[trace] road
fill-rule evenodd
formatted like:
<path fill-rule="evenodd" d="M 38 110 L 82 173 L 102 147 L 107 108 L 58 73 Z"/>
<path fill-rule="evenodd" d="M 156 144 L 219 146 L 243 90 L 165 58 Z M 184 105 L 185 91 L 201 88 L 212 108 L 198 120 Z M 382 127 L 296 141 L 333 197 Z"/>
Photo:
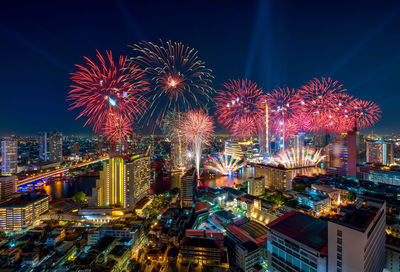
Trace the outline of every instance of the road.
<path fill-rule="evenodd" d="M 74 169 L 92 164 L 105 160 L 109 159 L 108 155 L 107 157 L 102 157 L 98 159 L 91 161 L 79 163 L 74 165 L 59 169 L 48 172 L 24 179 L 17 182 L 17 187 L 21 187 L 27 185 L 27 184 L 35 182 L 44 178 L 46 178 Z"/>

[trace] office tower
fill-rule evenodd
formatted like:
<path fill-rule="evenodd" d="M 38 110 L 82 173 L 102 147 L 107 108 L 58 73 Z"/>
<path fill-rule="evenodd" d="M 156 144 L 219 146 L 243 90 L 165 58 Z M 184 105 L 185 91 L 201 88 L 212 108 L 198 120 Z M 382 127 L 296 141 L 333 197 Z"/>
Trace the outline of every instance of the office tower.
<path fill-rule="evenodd" d="M 340 213 L 338 217 L 328 222 L 328 271 L 342 272 L 357 272 L 382 271 L 385 265 L 386 213 L 386 203 L 380 200 L 365 198 L 357 201 L 358 205 L 349 205 L 341 208 Z"/>
<path fill-rule="evenodd" d="M 115 206 L 132 209 L 140 200 L 149 195 L 150 191 L 151 176 L 150 175 L 150 157 L 133 156 L 132 158 L 126 158 L 118 157 L 112 158 L 107 161 L 103 162 L 103 169 L 100 173 L 100 177 L 96 182 L 96 187 L 92 189 L 92 195 L 89 201 L 89 205 L 102 207 L 107 206 Z"/>
<path fill-rule="evenodd" d="M 265 194 L 265 178 L 263 177 L 257 177 L 255 178 L 253 177 L 248 180 L 248 194 L 255 196 L 260 196 L 264 194 Z"/>
<path fill-rule="evenodd" d="M 361 134 L 357 134 L 357 164 L 361 165 L 365 164 L 366 160 L 366 142 L 364 137 L 365 136 Z"/>
<path fill-rule="evenodd" d="M 1 169 L 2 175 L 8 175 L 15 174 L 17 171 L 18 157 L 18 145 L 17 141 L 8 140 L 6 141 L 2 141 L 1 143 L 2 157 L 2 162 Z"/>
<path fill-rule="evenodd" d="M 39 145 L 40 145 L 39 155 L 42 160 L 45 161 L 61 162 L 63 158 L 62 153 L 62 143 L 63 137 L 61 132 L 43 132 L 40 137 L 40 141 Z"/>
<path fill-rule="evenodd" d="M 357 139 L 358 131 L 354 130 L 337 136 L 336 139 L 329 144 L 329 171 L 333 174 L 337 174 L 347 176 L 356 176 L 357 172 L 357 158 L 358 154 L 357 147 Z"/>
<path fill-rule="evenodd" d="M 268 271 L 272 272 L 291 271 L 327 272 L 328 254 L 327 222 L 324 220 L 320 220 L 306 214 L 295 211 L 292 211 L 275 220 L 268 225 L 269 229 L 267 235 Z"/>
<path fill-rule="evenodd" d="M 185 175 L 181 177 L 180 192 L 181 190 L 181 206 L 184 208 L 189 208 L 193 207 L 194 201 L 196 182 L 196 172 L 194 168 L 192 168 L 184 174 Z"/>
<path fill-rule="evenodd" d="M 80 152 L 80 147 L 78 142 L 76 142 L 72 144 L 71 149 L 71 154 L 75 156 L 79 156 Z"/>
<path fill-rule="evenodd" d="M 126 185 L 125 164 L 124 159 L 120 157 L 115 157 L 103 162 L 103 169 L 100 173 L 100 177 L 96 182 L 96 188 L 92 191 L 92 195 L 97 201 L 92 200 L 90 204 L 95 204 L 92 202 L 97 202 L 97 206 L 103 207 L 104 206 L 113 206 L 126 207 L 126 200 L 125 196 L 126 190 Z"/>
<path fill-rule="evenodd" d="M 126 163 L 126 208 L 132 208 L 142 199 L 150 194 L 151 177 L 150 174 L 150 157 L 133 157 L 132 160 Z"/>
<path fill-rule="evenodd" d="M 295 149 L 296 147 L 296 150 L 300 150 L 304 147 L 305 143 L 305 133 L 303 132 L 299 132 L 296 136 L 295 134 L 294 140 L 294 144 L 293 145 Z"/>
<path fill-rule="evenodd" d="M 0 230 L 5 231 L 13 232 L 17 232 L 24 231 L 33 226 L 36 221 L 39 220 L 40 215 L 48 211 L 49 207 L 49 196 L 45 195 L 28 194 L 20 196 L 19 198 L 14 198 L 1 204 L 0 205 Z"/>
<path fill-rule="evenodd" d="M 39 148 L 40 146 L 39 152 L 39 156 L 41 159 L 41 160 L 45 161 L 49 160 L 48 147 L 48 141 L 47 136 L 48 138 L 48 133 L 46 132 L 44 132 L 40 134 L 39 143 Z"/>
<path fill-rule="evenodd" d="M 16 177 L 17 176 L 0 176 L 0 200 L 3 200 L 7 198 L 11 195 L 15 193 L 17 188 Z"/>
<path fill-rule="evenodd" d="M 392 142 L 380 141 L 367 141 L 366 144 L 366 158 L 367 162 L 374 163 L 376 163 L 384 165 L 390 165 L 394 163 L 393 148 L 393 144 Z"/>

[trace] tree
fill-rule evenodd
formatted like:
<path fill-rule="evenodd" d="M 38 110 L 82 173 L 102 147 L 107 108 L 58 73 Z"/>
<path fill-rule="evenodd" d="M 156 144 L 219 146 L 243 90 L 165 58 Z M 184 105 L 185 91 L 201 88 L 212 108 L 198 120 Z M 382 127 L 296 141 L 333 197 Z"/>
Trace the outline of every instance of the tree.
<path fill-rule="evenodd" d="M 354 202 L 356 198 L 356 193 L 353 191 L 349 191 L 347 194 L 346 192 L 345 199 L 350 202 Z"/>
<path fill-rule="evenodd" d="M 76 192 L 72 198 L 73 201 L 77 203 L 86 203 L 88 200 L 88 198 L 84 192 L 77 192 L 77 194 Z"/>

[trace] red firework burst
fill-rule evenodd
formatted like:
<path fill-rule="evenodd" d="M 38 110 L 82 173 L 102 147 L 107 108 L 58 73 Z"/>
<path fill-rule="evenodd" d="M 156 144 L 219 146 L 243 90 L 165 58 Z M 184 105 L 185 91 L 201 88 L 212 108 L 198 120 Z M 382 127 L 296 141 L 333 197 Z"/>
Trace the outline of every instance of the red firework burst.
<path fill-rule="evenodd" d="M 180 130 L 181 130 L 183 135 L 188 143 L 201 142 L 199 143 L 208 141 L 211 137 L 214 131 L 214 125 L 211 117 L 205 113 L 201 110 L 192 110 L 186 113 L 185 120 L 181 124 Z"/>
<path fill-rule="evenodd" d="M 146 71 L 146 76 L 149 80 L 152 86 L 151 90 L 148 95 L 151 102 L 150 117 L 155 116 L 158 122 L 161 122 L 167 111 L 180 111 L 190 109 L 197 106 L 202 106 L 211 100 L 209 95 L 213 92 L 211 85 L 212 79 L 211 70 L 205 67 L 205 63 L 200 60 L 197 55 L 197 51 L 183 44 L 169 41 L 164 44 L 161 40 L 159 45 L 148 42 L 143 42 L 131 46 L 139 55 L 130 59 Z"/>
<path fill-rule="evenodd" d="M 72 90 L 69 93 L 67 100 L 72 101 L 70 109 L 82 108 L 81 112 L 76 119 L 85 116 L 88 118 L 85 125 L 92 124 L 94 132 L 100 132 L 106 121 L 110 112 L 116 112 L 131 120 L 143 114 L 146 108 L 146 101 L 142 96 L 142 92 L 148 89 L 148 84 L 144 77 L 144 72 L 136 65 L 132 63 L 127 63 L 127 57 L 120 56 L 118 63 L 114 63 L 113 57 L 111 51 L 106 51 L 106 57 L 104 57 L 96 50 L 98 63 L 84 56 L 87 65 L 75 65 L 79 70 L 71 74 L 71 78 L 75 84 L 71 86 Z"/>
<path fill-rule="evenodd" d="M 260 119 L 261 121 L 265 111 L 265 102 L 266 98 L 261 88 L 258 87 L 256 83 L 249 80 L 242 79 L 240 80 L 231 80 L 223 84 L 225 90 L 218 91 L 218 95 L 216 98 L 216 110 L 215 114 L 219 123 L 234 133 L 242 134 L 239 129 L 247 129 L 246 125 L 242 122 L 247 121 L 247 125 L 257 124 Z"/>
<path fill-rule="evenodd" d="M 375 103 L 371 101 L 366 101 L 358 99 L 354 99 L 351 104 L 350 102 L 351 108 L 351 120 L 353 120 L 353 126 L 354 124 L 354 117 L 355 119 L 355 123 L 357 127 L 362 129 L 367 128 L 372 126 L 377 122 L 378 122 L 381 117 L 382 112 L 379 106 Z"/>
<path fill-rule="evenodd" d="M 337 101 L 338 97 L 341 93 L 346 91 L 340 83 L 329 78 L 326 79 L 322 77 L 321 80 L 316 78 L 310 81 L 306 84 L 301 87 L 298 92 L 300 99 L 300 104 L 307 115 L 311 117 L 312 121 L 311 130 L 316 132 L 321 131 L 326 131 L 327 127 L 332 125 L 331 119 L 335 117 L 336 111 L 337 106 L 335 102 Z"/>
<path fill-rule="evenodd" d="M 132 129 L 133 121 L 117 113 L 110 113 L 106 121 L 104 128 L 104 134 L 107 139 L 108 140 L 112 143 L 125 142 L 130 135 L 132 135 Z"/>

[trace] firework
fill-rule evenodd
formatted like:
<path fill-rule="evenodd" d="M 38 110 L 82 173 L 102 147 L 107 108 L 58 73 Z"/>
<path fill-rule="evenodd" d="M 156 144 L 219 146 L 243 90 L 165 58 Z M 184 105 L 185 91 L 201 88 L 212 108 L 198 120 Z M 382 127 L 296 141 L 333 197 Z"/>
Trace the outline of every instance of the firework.
<path fill-rule="evenodd" d="M 282 165 L 286 168 L 295 168 L 310 167 L 318 165 L 325 157 L 321 155 L 322 148 L 318 150 L 310 147 L 304 147 L 300 148 L 293 148 L 283 151 L 279 152 L 275 157 L 271 159 L 271 163 L 278 165 Z"/>
<path fill-rule="evenodd" d="M 112 143 L 124 143 L 131 134 L 132 136 L 132 129 L 133 121 L 128 118 L 121 115 L 120 114 L 111 112 L 107 118 L 103 131 L 104 134 L 107 140 L 108 140 Z"/>
<path fill-rule="evenodd" d="M 185 113 L 183 112 L 169 111 L 165 116 L 163 119 L 162 127 L 161 128 L 164 133 L 169 136 L 173 137 L 177 135 L 179 131 L 178 131 L 181 126 L 181 122 L 185 119 Z"/>
<path fill-rule="evenodd" d="M 111 51 L 106 51 L 106 57 L 103 57 L 97 50 L 97 63 L 85 56 L 86 65 L 75 65 L 79 70 L 71 74 L 71 78 L 74 83 L 71 87 L 67 100 L 72 101 L 70 109 L 83 108 L 81 112 L 76 119 L 86 116 L 88 118 L 85 125 L 92 124 L 94 132 L 100 132 L 106 122 L 110 112 L 116 112 L 131 120 L 143 114 L 146 108 L 146 102 L 141 95 L 143 91 L 147 89 L 147 83 L 144 79 L 144 72 L 136 65 L 132 63 L 127 63 L 127 57 L 121 56 L 119 58 L 118 63 L 114 63 L 113 57 Z"/>
<path fill-rule="evenodd" d="M 246 139 L 257 134 L 257 130 L 258 128 L 256 120 L 252 119 L 253 118 L 246 116 L 244 116 L 236 120 L 231 129 L 233 133 L 237 138 L 242 139 Z"/>
<path fill-rule="evenodd" d="M 200 177 L 199 173 L 201 156 L 202 152 L 202 144 L 208 141 L 211 137 L 214 131 L 214 125 L 211 117 L 200 110 L 192 110 L 187 113 L 185 119 L 182 123 L 180 129 L 185 140 L 192 147 L 194 154 L 195 162 L 197 173 L 197 177 Z"/>
<path fill-rule="evenodd" d="M 223 155 L 218 155 L 214 157 L 207 163 L 207 168 L 216 172 L 218 172 L 222 174 L 223 175 L 231 176 L 231 174 L 244 167 L 246 163 L 244 163 L 240 160 L 235 159 L 229 156 Z"/>
<path fill-rule="evenodd" d="M 265 97 L 261 88 L 258 87 L 256 83 L 244 79 L 240 80 L 231 80 L 223 84 L 225 90 L 218 91 L 218 95 L 215 100 L 216 100 L 216 114 L 218 122 L 231 131 L 236 135 L 245 135 L 251 133 L 255 133 L 253 131 L 248 132 L 248 126 L 252 128 L 256 124 L 257 126 L 264 116 L 265 104 Z"/>
<path fill-rule="evenodd" d="M 210 99 L 210 95 L 212 92 L 211 84 L 212 80 L 211 70 L 206 68 L 204 63 L 198 57 L 197 51 L 183 44 L 169 41 L 164 44 L 161 40 L 159 45 L 148 42 L 143 42 L 131 46 L 139 55 L 130 59 L 146 71 L 146 76 L 151 84 L 151 90 L 148 94 L 151 103 L 150 110 L 150 117 L 155 117 L 159 125 L 168 110 L 177 111 L 181 111 L 191 109 L 198 106 L 204 106 Z"/>
<path fill-rule="evenodd" d="M 340 94 L 346 91 L 340 83 L 329 78 L 321 78 L 321 80 L 315 78 L 299 89 L 298 93 L 300 97 L 300 102 L 301 108 L 305 113 L 307 115 L 311 117 L 311 125 L 310 130 L 315 132 L 322 131 L 326 131 L 328 127 L 335 125 L 332 120 L 336 117 L 335 115 L 337 106 L 336 102 Z"/>
<path fill-rule="evenodd" d="M 278 88 L 267 94 L 267 99 L 268 107 L 270 115 L 270 121 L 272 125 L 273 131 L 276 135 L 285 135 L 285 137 L 289 136 L 294 135 L 300 130 L 300 126 L 299 122 L 303 119 L 299 118 L 298 119 L 301 108 L 299 97 L 296 93 L 295 89 L 283 88 Z"/>
<path fill-rule="evenodd" d="M 373 102 L 369 101 L 365 101 L 358 99 L 354 99 L 351 104 L 350 102 L 351 110 L 351 114 L 350 112 L 351 118 L 349 119 L 353 120 L 353 126 L 354 124 L 354 117 L 355 119 L 355 125 L 359 128 L 364 129 L 362 128 L 367 128 L 374 125 L 381 118 L 381 114 L 382 112 L 379 106 Z"/>

